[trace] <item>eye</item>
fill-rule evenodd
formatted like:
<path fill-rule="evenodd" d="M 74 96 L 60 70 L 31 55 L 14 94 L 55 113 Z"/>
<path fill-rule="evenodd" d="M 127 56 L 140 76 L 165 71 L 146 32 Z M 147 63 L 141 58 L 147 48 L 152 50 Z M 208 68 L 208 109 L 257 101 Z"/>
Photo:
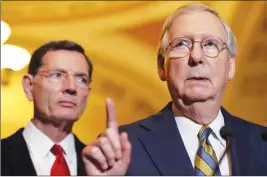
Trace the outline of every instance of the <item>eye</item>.
<path fill-rule="evenodd" d="M 179 47 L 189 46 L 190 45 L 190 41 L 189 41 L 185 39 L 181 39 L 177 41 L 176 42 L 174 47 L 176 47 L 181 48 Z"/>
<path fill-rule="evenodd" d="M 78 82 L 82 83 L 87 85 L 89 83 L 89 79 L 85 76 L 77 76 Z"/>
<path fill-rule="evenodd" d="M 218 45 L 219 45 L 217 41 L 213 40 L 209 40 L 211 39 L 204 41 L 203 43 L 203 47 L 208 48 L 217 48 L 218 50 Z"/>
<path fill-rule="evenodd" d="M 55 71 L 51 72 L 49 75 L 49 77 L 57 79 L 55 78 L 59 78 L 63 76 L 63 73 Z"/>

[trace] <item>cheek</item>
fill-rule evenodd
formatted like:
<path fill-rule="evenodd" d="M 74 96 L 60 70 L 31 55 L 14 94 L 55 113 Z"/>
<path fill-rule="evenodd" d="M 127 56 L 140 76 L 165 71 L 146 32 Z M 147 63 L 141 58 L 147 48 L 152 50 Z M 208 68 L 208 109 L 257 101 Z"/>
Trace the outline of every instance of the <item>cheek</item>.
<path fill-rule="evenodd" d="M 221 61 L 214 64 L 212 77 L 213 77 L 215 81 L 221 83 L 219 84 L 223 84 L 228 81 L 229 69 L 229 63 L 225 60 L 221 60 Z"/>
<path fill-rule="evenodd" d="M 81 93 L 80 100 L 80 105 L 82 106 L 80 106 L 82 110 L 84 107 L 85 107 L 88 101 L 89 95 L 89 93 L 83 93 L 82 95 Z"/>
<path fill-rule="evenodd" d="M 58 93 L 54 90 L 50 90 L 49 88 L 42 88 L 44 89 L 39 89 L 37 93 L 36 91 L 36 97 L 38 98 L 35 100 L 39 102 L 37 103 L 41 106 L 40 109 L 48 111 L 50 110 L 50 112 L 53 108 L 56 109 L 55 106 Z"/>
<path fill-rule="evenodd" d="M 36 89 L 35 88 L 34 95 L 34 103 L 39 111 L 44 112 L 44 111 L 47 112 L 48 105 L 47 102 L 48 104 L 48 99 L 49 95 L 48 92 L 40 88 Z"/>
<path fill-rule="evenodd" d="M 184 60 L 180 59 L 181 60 L 176 59 L 169 62 L 167 66 L 167 76 L 168 80 L 169 80 L 174 84 L 178 86 L 179 85 L 183 84 L 186 77 L 186 69 L 187 67 L 185 63 L 184 64 Z"/>

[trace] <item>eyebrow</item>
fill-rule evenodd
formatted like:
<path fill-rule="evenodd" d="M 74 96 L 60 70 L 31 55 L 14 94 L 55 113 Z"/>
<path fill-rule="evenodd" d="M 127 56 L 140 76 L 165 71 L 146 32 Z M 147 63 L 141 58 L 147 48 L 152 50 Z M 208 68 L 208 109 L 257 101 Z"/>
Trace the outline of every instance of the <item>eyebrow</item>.
<path fill-rule="evenodd" d="M 223 42 L 224 40 L 224 39 L 220 37 L 213 35 L 205 33 L 200 33 L 202 34 L 196 34 L 198 35 L 192 34 L 185 34 L 180 36 L 176 36 L 172 39 L 179 38 L 187 38 L 191 39 L 198 38 L 204 39 L 209 37 L 213 37 L 221 39 Z"/>
<path fill-rule="evenodd" d="M 86 73 L 80 72 L 74 72 L 74 75 L 77 76 L 84 76 L 89 78 L 89 77 Z M 51 69 L 51 71 L 59 71 L 60 72 L 67 73 L 69 72 L 65 70 L 60 68 L 54 68 L 56 69 Z"/>

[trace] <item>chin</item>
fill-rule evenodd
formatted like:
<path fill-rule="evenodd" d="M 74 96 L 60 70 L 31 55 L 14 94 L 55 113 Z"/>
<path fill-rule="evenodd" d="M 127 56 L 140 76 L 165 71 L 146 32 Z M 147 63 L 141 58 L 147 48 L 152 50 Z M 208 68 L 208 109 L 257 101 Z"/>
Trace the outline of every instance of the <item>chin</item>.
<path fill-rule="evenodd" d="M 211 94 L 205 91 L 193 91 L 189 92 L 185 92 L 184 96 L 183 97 L 184 103 L 189 104 L 193 103 L 194 102 L 203 102 L 207 101 L 210 97 L 211 99 Z"/>
<path fill-rule="evenodd" d="M 183 100 L 185 100 L 186 103 L 203 102 L 207 101 L 209 97 L 201 96 L 197 95 L 199 96 L 186 95 Z"/>
<path fill-rule="evenodd" d="M 74 112 L 69 112 L 65 111 L 67 112 L 61 112 L 54 115 L 53 117 L 55 117 L 59 120 L 71 121 L 73 122 L 78 120 L 79 118 L 76 113 L 75 115 Z"/>

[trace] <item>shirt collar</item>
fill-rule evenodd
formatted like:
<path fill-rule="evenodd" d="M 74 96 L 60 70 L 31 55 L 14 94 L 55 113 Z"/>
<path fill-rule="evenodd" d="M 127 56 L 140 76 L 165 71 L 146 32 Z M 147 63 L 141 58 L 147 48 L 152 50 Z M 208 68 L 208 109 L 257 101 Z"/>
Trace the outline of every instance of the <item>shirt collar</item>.
<path fill-rule="evenodd" d="M 74 152 L 76 152 L 75 147 L 75 143 L 74 136 L 71 132 L 69 135 L 60 142 L 57 144 L 62 145 L 60 146 L 64 149 L 64 153 L 68 156 L 73 155 Z"/>
<path fill-rule="evenodd" d="M 216 136 L 214 137 L 216 138 L 220 141 L 223 146 L 226 146 L 226 141 L 221 137 L 220 132 L 221 128 L 225 125 L 224 120 L 224 118 L 220 109 L 219 112 L 217 116 L 211 124 L 209 124 L 209 126 L 212 130 L 214 134 L 215 133 Z"/>
<path fill-rule="evenodd" d="M 30 152 L 37 158 L 40 159 L 44 159 L 48 154 L 55 143 L 48 137 L 42 132 L 30 121 L 26 126 L 23 132 L 23 135 L 28 147 Z M 75 150 L 74 136 L 71 132 L 69 135 L 60 142 L 58 143 L 63 149 L 65 154 L 67 154 L 67 155 L 72 153 L 76 151 Z"/>
<path fill-rule="evenodd" d="M 172 108 L 173 112 L 175 116 L 175 119 L 181 135 L 182 133 L 184 138 L 185 136 L 185 141 L 189 141 L 188 142 L 189 145 L 191 141 L 189 140 L 196 139 L 199 132 L 199 131 L 203 125 L 198 124 L 186 117 L 182 116 L 181 115 L 173 103 Z M 226 141 L 221 137 L 220 132 L 221 128 L 225 125 L 223 116 L 220 110 L 217 116 L 212 123 L 209 124 L 209 127 L 212 129 L 214 137 L 215 138 L 220 141 L 220 142 L 225 148 L 226 144 Z"/>

